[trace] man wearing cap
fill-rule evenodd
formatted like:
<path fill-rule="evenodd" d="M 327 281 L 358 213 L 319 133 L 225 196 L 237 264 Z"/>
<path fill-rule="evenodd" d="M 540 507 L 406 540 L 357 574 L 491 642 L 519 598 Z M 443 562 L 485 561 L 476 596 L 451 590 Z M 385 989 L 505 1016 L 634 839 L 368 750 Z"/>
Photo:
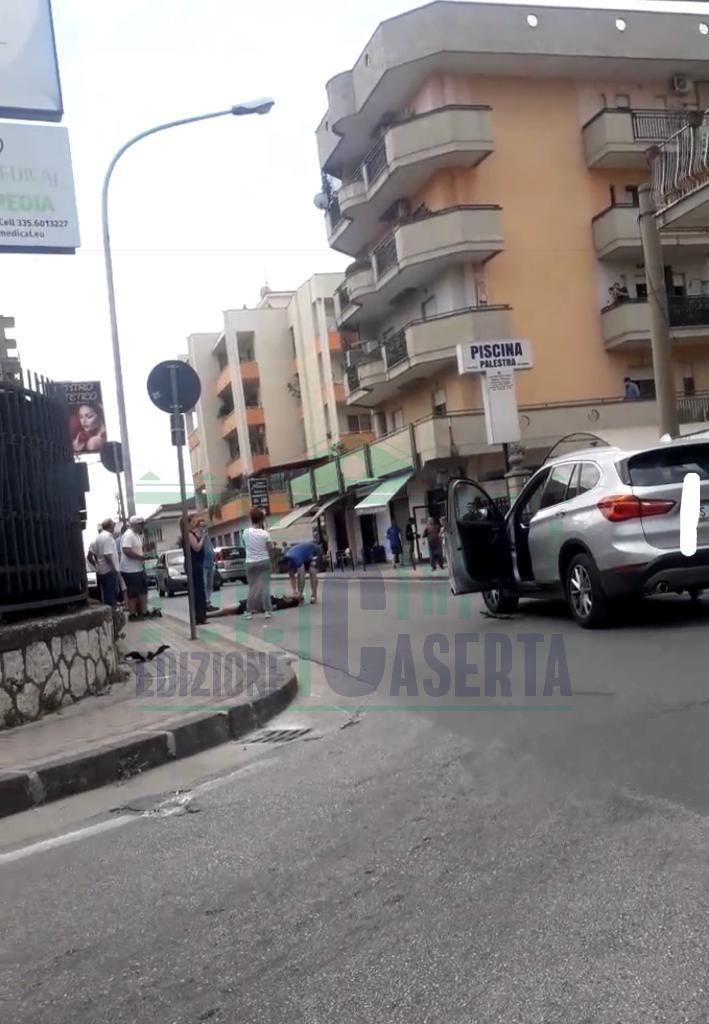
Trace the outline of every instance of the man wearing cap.
<path fill-rule="evenodd" d="M 143 518 L 139 516 L 132 516 L 129 521 L 129 525 L 121 539 L 121 546 L 120 569 L 125 585 L 127 598 L 127 604 L 130 620 L 145 616 L 147 609 L 147 579 L 144 571 Z"/>
<path fill-rule="evenodd" d="M 109 517 L 103 521 L 99 528 L 97 536 L 90 546 L 89 551 L 89 560 L 96 570 L 97 582 L 101 599 L 104 603 L 112 607 L 116 606 L 122 587 L 120 580 L 119 562 L 116 544 L 113 536 L 115 525 L 113 520 Z"/>

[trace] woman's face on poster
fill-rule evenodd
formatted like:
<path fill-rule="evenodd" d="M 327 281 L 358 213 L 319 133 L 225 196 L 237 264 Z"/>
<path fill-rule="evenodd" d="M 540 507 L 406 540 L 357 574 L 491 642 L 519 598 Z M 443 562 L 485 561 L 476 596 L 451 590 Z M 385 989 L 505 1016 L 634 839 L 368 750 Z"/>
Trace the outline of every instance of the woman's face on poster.
<path fill-rule="evenodd" d="M 91 406 L 83 405 L 79 409 L 79 423 L 81 430 L 87 433 L 94 433 L 99 431 L 102 427 L 102 418 L 99 412 Z"/>

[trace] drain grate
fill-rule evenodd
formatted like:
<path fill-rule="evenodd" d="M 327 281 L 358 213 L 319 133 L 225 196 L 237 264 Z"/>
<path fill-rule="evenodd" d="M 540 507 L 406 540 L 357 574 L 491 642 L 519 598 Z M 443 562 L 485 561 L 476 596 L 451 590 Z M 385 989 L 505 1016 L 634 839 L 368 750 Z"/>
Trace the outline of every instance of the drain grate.
<path fill-rule="evenodd" d="M 252 738 L 249 739 L 245 742 L 252 743 L 276 743 L 289 742 L 303 737 L 313 731 L 308 727 L 288 727 L 276 729 L 263 729 L 254 734 Z"/>

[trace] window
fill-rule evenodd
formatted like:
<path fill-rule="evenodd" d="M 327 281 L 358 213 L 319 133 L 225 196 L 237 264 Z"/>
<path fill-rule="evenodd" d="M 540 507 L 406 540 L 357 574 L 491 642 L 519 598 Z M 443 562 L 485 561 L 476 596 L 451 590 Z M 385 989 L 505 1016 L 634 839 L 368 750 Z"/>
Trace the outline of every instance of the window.
<path fill-rule="evenodd" d="M 686 283 L 686 275 L 683 273 L 675 273 L 672 274 L 672 294 L 676 297 L 682 297 L 687 294 Z"/>
<path fill-rule="evenodd" d="M 646 279 L 644 275 L 636 275 L 635 279 L 636 297 L 642 299 L 646 299 L 648 294 Z"/>
<path fill-rule="evenodd" d="M 702 481 L 709 479 L 709 456 L 705 445 L 689 445 L 661 449 L 638 454 L 630 458 L 627 465 L 629 481 L 633 486 L 658 486 L 664 484 L 682 484 L 687 473 L 696 472 Z"/>
<path fill-rule="evenodd" d="M 656 399 L 655 381 L 651 378 L 646 379 L 640 379 L 636 380 L 640 393 L 640 399 L 648 400 L 652 400 Z"/>
<path fill-rule="evenodd" d="M 324 301 L 324 305 L 328 332 L 334 332 L 338 330 L 335 311 L 334 301 L 330 298 L 326 298 Z"/>
<path fill-rule="evenodd" d="M 261 424 L 257 425 L 253 425 L 249 427 L 249 438 L 251 453 L 254 455 L 264 455 L 268 454 L 265 426 Z"/>
<path fill-rule="evenodd" d="M 389 414 L 390 418 L 390 430 L 393 431 L 399 429 L 404 426 L 404 415 L 402 408 L 395 410 Z"/>
<path fill-rule="evenodd" d="M 447 410 L 446 392 L 444 388 L 438 388 L 433 395 L 433 413 L 437 416 L 442 416 L 446 414 Z"/>
<path fill-rule="evenodd" d="M 531 485 L 531 489 L 524 497 L 520 505 L 520 509 L 518 515 L 518 520 L 523 526 L 528 526 L 535 514 L 539 511 L 544 485 L 547 479 L 548 471 L 540 472 Z"/>
<path fill-rule="evenodd" d="M 625 186 L 624 191 L 624 202 L 635 207 L 639 207 L 639 187 L 634 185 Z"/>
<path fill-rule="evenodd" d="M 436 297 L 434 294 L 422 302 L 421 307 L 421 315 L 424 320 L 429 319 L 435 316 L 437 312 L 437 304 Z"/>
<path fill-rule="evenodd" d="M 499 519 L 499 514 L 496 510 L 493 501 L 478 487 L 467 481 L 463 481 L 455 488 L 455 515 L 458 523 L 470 523 L 490 520 L 495 518 Z"/>
<path fill-rule="evenodd" d="M 693 376 L 683 377 L 683 391 L 685 396 L 688 397 L 694 396 L 696 393 L 695 382 Z"/>
<path fill-rule="evenodd" d="M 228 436 L 227 441 L 229 452 L 229 457 L 231 461 L 235 460 L 240 458 L 240 449 L 238 435 L 234 432 Z"/>
<path fill-rule="evenodd" d="M 567 500 L 582 495 L 596 486 L 600 479 L 600 472 L 595 464 L 591 463 L 579 463 L 575 468 L 567 494 Z"/>
<path fill-rule="evenodd" d="M 242 332 L 237 334 L 237 345 L 239 360 L 241 362 L 252 362 L 255 358 L 255 344 L 253 332 Z"/>
<path fill-rule="evenodd" d="M 387 433 L 386 422 L 386 414 L 382 412 L 375 412 L 374 417 L 375 432 L 378 438 Z"/>
<path fill-rule="evenodd" d="M 371 431 L 371 419 L 365 414 L 359 415 L 348 415 L 347 419 L 348 433 L 363 433 Z"/>
<path fill-rule="evenodd" d="M 540 505 L 540 509 L 548 508 L 563 502 L 566 498 L 566 493 L 574 466 L 575 465 L 570 463 L 558 466 L 553 469 L 550 474 L 543 492 Z"/>

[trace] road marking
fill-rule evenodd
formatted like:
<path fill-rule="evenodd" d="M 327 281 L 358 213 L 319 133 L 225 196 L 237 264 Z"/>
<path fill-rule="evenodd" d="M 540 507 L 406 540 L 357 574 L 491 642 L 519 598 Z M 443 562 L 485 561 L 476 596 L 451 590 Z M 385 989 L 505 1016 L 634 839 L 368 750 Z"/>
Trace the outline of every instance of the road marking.
<path fill-rule="evenodd" d="M 0 855 L 0 867 L 4 864 L 14 862 L 35 854 L 73 843 L 97 834 L 115 829 L 140 819 L 130 815 L 123 815 L 77 830 L 6 853 Z"/>
<path fill-rule="evenodd" d="M 697 532 L 700 508 L 700 484 L 699 475 L 694 471 L 684 476 L 680 509 L 680 549 L 682 554 L 687 557 L 695 555 L 697 548 Z"/>

